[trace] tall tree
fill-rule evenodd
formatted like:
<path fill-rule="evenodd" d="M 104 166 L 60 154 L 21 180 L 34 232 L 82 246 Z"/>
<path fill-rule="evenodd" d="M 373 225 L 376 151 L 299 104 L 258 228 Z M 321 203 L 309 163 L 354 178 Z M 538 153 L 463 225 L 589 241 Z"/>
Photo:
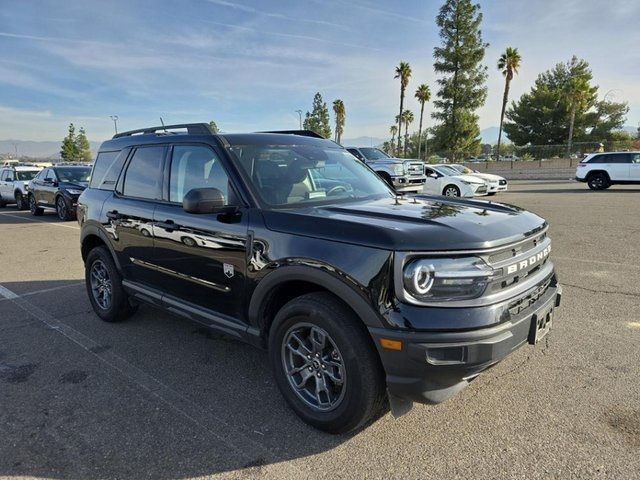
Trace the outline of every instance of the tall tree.
<path fill-rule="evenodd" d="M 488 44 L 483 41 L 480 28 L 482 17 L 479 4 L 475 4 L 470 0 L 446 0 L 435 21 L 440 29 L 441 46 L 434 48 L 434 70 L 442 76 L 438 80 L 439 88 L 434 106 L 438 109 L 431 115 L 441 122 L 434 130 L 438 147 L 451 150 L 454 159 L 466 154 L 475 154 L 480 148 L 478 117 L 474 112 L 485 103 L 487 92 L 485 84 L 487 76 L 487 67 L 481 64 Z"/>
<path fill-rule="evenodd" d="M 395 146 L 395 136 L 398 132 L 398 128 L 397 125 L 392 125 L 390 128 L 391 139 L 390 143 L 392 147 L 392 151 L 393 150 L 395 149 L 394 144 Z M 639 127 L 639 131 L 640 133 L 640 129 Z"/>
<path fill-rule="evenodd" d="M 335 116 L 335 140 L 339 145 L 341 142 L 341 137 L 344 131 L 344 127 L 346 118 L 346 112 L 344 104 L 342 100 L 336 99 L 333 103 L 333 109 Z"/>
<path fill-rule="evenodd" d="M 78 153 L 77 142 L 74 123 L 70 123 L 68 128 L 68 132 L 67 136 L 63 139 L 60 154 L 62 161 L 76 161 L 78 158 Z"/>
<path fill-rule="evenodd" d="M 409 110 L 404 110 L 402 116 L 402 122 L 405 126 L 405 135 L 403 148 L 403 157 L 407 157 L 408 137 L 409 137 L 408 132 L 408 128 L 410 123 L 414 122 L 414 117 L 413 113 Z"/>
<path fill-rule="evenodd" d="M 312 111 L 310 112 L 307 111 L 304 122 L 303 127 L 308 130 L 314 131 L 325 138 L 331 138 L 332 134 L 329 117 L 329 112 L 327 106 L 319 92 L 315 94 L 313 102 Z"/>
<path fill-rule="evenodd" d="M 421 84 L 415 92 L 415 96 L 418 100 L 421 106 L 420 113 L 419 123 L 418 138 L 418 158 L 421 158 L 422 132 L 424 109 L 425 103 L 429 101 L 431 97 L 431 93 L 428 84 Z"/>
<path fill-rule="evenodd" d="M 400 104 L 399 113 L 395 120 L 398 122 L 398 128 L 399 132 L 403 131 L 401 122 L 402 120 L 405 91 L 407 87 L 412 73 L 411 68 L 408 62 L 401 61 L 395 69 L 395 78 L 400 80 Z M 398 155 L 401 149 L 401 135 L 398 135 L 398 142 L 397 147 Z"/>
<path fill-rule="evenodd" d="M 567 83 L 565 90 L 567 98 L 569 102 L 569 128 L 567 142 L 566 158 L 570 157 L 572 149 L 573 138 L 576 113 L 579 110 L 584 111 L 591 95 L 591 88 L 587 79 L 583 77 L 572 77 Z"/>
<path fill-rule="evenodd" d="M 218 133 L 219 131 L 219 129 L 215 121 L 211 120 L 208 124 L 210 128 L 213 132 L 214 133 Z"/>
<path fill-rule="evenodd" d="M 609 139 L 612 132 L 623 127 L 628 107 L 625 103 L 598 102 L 597 95 L 598 86 L 592 85 L 592 75 L 588 62 L 574 57 L 568 62 L 558 63 L 551 69 L 539 75 L 530 91 L 522 95 L 517 101 L 513 101 L 505 113 L 504 131 L 515 145 L 559 145 L 566 144 L 569 134 L 570 124 L 573 123 L 573 131 L 571 136 L 573 141 L 603 141 Z M 585 83 L 589 87 L 582 91 L 577 102 L 568 95 L 569 88 L 577 87 L 585 89 Z M 577 79 L 582 80 L 574 84 Z"/>
<path fill-rule="evenodd" d="M 81 127 L 77 135 L 75 140 L 75 144 L 77 156 L 76 160 L 79 161 L 89 162 L 92 160 L 92 156 L 90 144 L 87 138 L 86 133 L 84 127 Z"/>
<path fill-rule="evenodd" d="M 521 57 L 517 49 L 518 48 L 507 47 L 504 53 L 500 57 L 497 64 L 498 69 L 500 70 L 505 78 L 505 85 L 500 118 L 499 131 L 496 153 L 496 160 L 499 160 L 500 152 L 501 138 L 505 112 L 508 101 L 511 80 L 512 81 L 515 73 L 517 75 L 521 62 Z"/>

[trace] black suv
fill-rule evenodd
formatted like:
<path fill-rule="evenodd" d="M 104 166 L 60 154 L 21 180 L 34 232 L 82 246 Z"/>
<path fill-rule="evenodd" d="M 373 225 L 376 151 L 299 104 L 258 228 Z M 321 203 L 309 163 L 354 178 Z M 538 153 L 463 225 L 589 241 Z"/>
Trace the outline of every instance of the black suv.
<path fill-rule="evenodd" d="M 92 169 L 92 165 L 80 164 L 60 164 L 43 169 L 28 185 L 29 207 L 32 214 L 36 216 L 42 215 L 45 208 L 54 208 L 59 218 L 65 221 L 73 219 L 76 213 L 77 200 L 88 184 Z"/>
<path fill-rule="evenodd" d="M 549 330 L 561 293 L 551 260 L 546 221 L 517 207 L 479 201 L 423 196 L 400 198 L 373 171 L 335 143 L 308 132 L 233 134 L 213 134 L 205 123 L 143 129 L 118 134 L 100 147 L 89 186 L 79 198 L 78 211 L 88 294 L 96 314 L 105 321 L 120 321 L 134 312 L 138 302 L 150 303 L 267 350 L 278 387 L 296 413 L 313 426 L 333 433 L 355 430 L 386 410 L 388 403 L 396 415 L 408 410 L 413 402 L 440 403 L 465 387 L 474 377 L 525 343 L 536 344 Z"/>

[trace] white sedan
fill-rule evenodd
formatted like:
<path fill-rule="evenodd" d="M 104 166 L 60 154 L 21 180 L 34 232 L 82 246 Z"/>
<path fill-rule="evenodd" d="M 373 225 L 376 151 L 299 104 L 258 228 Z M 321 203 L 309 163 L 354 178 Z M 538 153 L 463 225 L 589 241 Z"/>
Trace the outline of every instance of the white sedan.
<path fill-rule="evenodd" d="M 459 197 L 471 197 L 485 195 L 487 194 L 487 185 L 485 181 L 472 175 L 464 175 L 447 165 L 430 165 L 425 167 L 425 174 L 427 177 L 422 193 L 435 195 L 439 195 Z"/>
<path fill-rule="evenodd" d="M 508 182 L 505 178 L 498 175 L 478 172 L 460 164 L 451 164 L 450 166 L 463 174 L 475 176 L 486 181 L 488 190 L 487 195 L 494 195 L 499 192 L 503 192 L 507 190 L 508 186 Z"/>

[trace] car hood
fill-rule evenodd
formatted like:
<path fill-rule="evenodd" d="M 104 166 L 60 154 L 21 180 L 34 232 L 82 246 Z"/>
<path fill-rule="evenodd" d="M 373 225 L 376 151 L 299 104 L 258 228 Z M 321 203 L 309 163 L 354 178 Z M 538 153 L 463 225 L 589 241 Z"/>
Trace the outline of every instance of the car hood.
<path fill-rule="evenodd" d="M 503 179 L 505 178 L 498 175 L 497 175 L 485 173 L 474 173 L 470 175 L 493 182 L 495 182 Z"/>
<path fill-rule="evenodd" d="M 484 184 L 485 182 L 484 180 L 474 175 L 466 174 L 461 174 L 459 175 L 453 175 L 450 177 L 455 178 L 469 183 L 478 184 Z"/>
<path fill-rule="evenodd" d="M 459 199 L 445 199 L 441 197 L 419 195 L 411 198 L 396 200 L 387 198 L 376 200 L 281 210 L 264 210 L 263 214 L 267 228 L 280 232 L 397 251 L 440 251 L 490 248 L 508 244 L 534 234 L 546 226 L 546 222 L 536 215 L 516 207 L 493 202 Z"/>
<path fill-rule="evenodd" d="M 66 188 L 70 188 L 74 189 L 83 190 L 87 188 L 88 186 L 88 182 L 60 182 L 60 186 Z"/>

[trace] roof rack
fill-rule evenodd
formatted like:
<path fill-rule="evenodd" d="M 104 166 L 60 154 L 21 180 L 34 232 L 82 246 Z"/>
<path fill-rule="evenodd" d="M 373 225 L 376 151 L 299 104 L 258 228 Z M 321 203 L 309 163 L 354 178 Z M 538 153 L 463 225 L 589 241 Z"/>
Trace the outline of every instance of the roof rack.
<path fill-rule="evenodd" d="M 115 139 L 139 134 L 152 134 L 156 133 L 163 134 L 171 134 L 176 132 L 171 132 L 168 130 L 186 129 L 188 135 L 211 135 L 213 133 L 208 124 L 204 123 L 193 123 L 189 124 L 181 124 L 151 127 L 118 133 L 111 138 Z"/>
<path fill-rule="evenodd" d="M 322 135 L 310 130 L 284 130 L 280 131 L 270 131 L 256 132 L 258 133 L 262 133 L 283 134 L 287 134 L 303 136 L 316 138 L 325 139 Z"/>

